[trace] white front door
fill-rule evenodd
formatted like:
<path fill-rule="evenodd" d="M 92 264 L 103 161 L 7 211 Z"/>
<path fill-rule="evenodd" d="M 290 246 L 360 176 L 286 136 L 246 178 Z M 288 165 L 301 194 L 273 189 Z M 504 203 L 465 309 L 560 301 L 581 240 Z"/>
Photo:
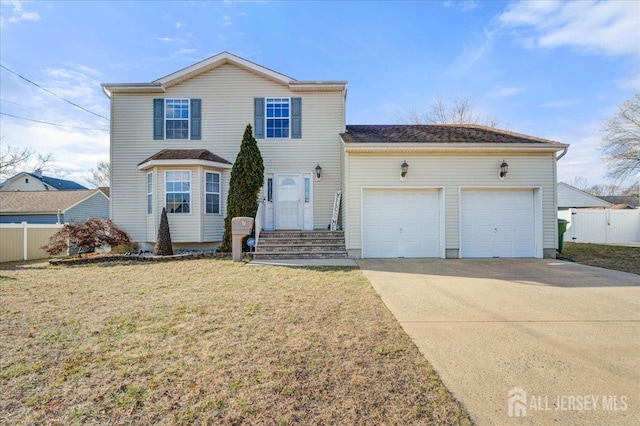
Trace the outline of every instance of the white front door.
<path fill-rule="evenodd" d="M 301 207 L 302 203 L 301 196 L 301 179 L 299 174 L 279 174 L 277 177 L 277 188 L 276 229 L 301 229 L 301 224 L 302 212 Z"/>

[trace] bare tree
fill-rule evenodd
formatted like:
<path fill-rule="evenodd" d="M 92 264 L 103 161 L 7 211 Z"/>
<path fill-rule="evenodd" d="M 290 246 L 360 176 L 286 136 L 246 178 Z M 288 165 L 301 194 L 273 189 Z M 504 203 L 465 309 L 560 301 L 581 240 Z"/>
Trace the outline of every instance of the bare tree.
<path fill-rule="evenodd" d="M 97 169 L 90 169 L 91 174 L 92 172 L 92 177 L 87 180 L 89 183 L 97 187 L 110 187 L 110 163 L 107 161 L 101 161 L 103 160 L 97 162 Z"/>
<path fill-rule="evenodd" d="M 0 179 L 5 179 L 21 171 L 29 170 L 28 165 L 35 158 L 36 161 L 34 166 L 30 170 L 32 171 L 45 169 L 54 159 L 53 153 L 49 153 L 45 155 L 37 153 L 29 147 L 13 147 L 8 145 L 0 150 Z"/>
<path fill-rule="evenodd" d="M 567 181 L 566 183 L 576 188 L 586 192 L 590 192 L 588 190 L 590 187 L 586 178 L 582 177 L 574 176 L 574 177 Z"/>
<path fill-rule="evenodd" d="M 404 115 L 399 117 L 398 121 L 403 124 L 479 124 L 491 127 L 496 127 L 501 123 L 495 116 L 476 112 L 475 107 L 471 101 L 467 98 L 456 98 L 452 102 L 448 103 L 439 98 L 431 104 L 429 111 L 425 112 L 420 112 L 414 109 Z"/>
<path fill-rule="evenodd" d="M 603 160 L 609 169 L 607 175 L 613 178 L 621 181 L 633 174 L 634 171 L 640 171 L 640 92 L 636 94 L 619 106 L 616 114 L 611 117 L 606 121 L 601 130 L 604 134 L 601 150 L 604 154 Z"/>

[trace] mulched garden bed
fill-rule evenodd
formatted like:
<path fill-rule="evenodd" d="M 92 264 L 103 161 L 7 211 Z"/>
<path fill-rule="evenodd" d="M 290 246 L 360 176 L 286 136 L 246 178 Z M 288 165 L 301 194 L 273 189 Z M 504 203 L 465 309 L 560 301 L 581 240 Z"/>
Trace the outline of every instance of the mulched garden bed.
<path fill-rule="evenodd" d="M 52 265 L 70 266 L 77 265 L 99 263 L 121 261 L 161 262 L 181 260 L 190 260 L 210 258 L 221 259 L 231 259 L 232 253 L 212 252 L 197 252 L 191 253 L 178 254 L 167 256 L 157 256 L 145 254 L 117 254 L 89 255 L 86 257 L 78 257 L 58 259 L 53 259 L 48 262 Z M 243 255 L 248 255 L 248 253 L 243 253 Z"/>

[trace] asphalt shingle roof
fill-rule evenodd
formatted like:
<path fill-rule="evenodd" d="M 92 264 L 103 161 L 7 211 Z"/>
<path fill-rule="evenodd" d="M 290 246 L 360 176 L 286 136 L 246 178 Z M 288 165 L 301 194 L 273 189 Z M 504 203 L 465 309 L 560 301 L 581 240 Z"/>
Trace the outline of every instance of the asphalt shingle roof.
<path fill-rule="evenodd" d="M 640 206 L 639 198 L 638 194 L 631 194 L 633 195 L 609 196 L 600 196 L 598 197 L 606 201 L 615 205 L 620 204 L 625 204 L 635 208 Z"/>
<path fill-rule="evenodd" d="M 186 159 L 191 160 L 203 160 L 227 164 L 231 164 L 229 161 L 205 149 L 184 149 L 180 150 L 172 149 L 166 149 L 160 151 L 152 156 L 137 164 L 140 165 L 153 160 L 182 160 Z"/>
<path fill-rule="evenodd" d="M 0 213 L 47 213 L 60 211 L 62 212 L 79 202 L 99 191 L 97 188 L 93 190 L 53 191 L 0 191 Z"/>
<path fill-rule="evenodd" d="M 345 143 L 476 143 L 480 144 L 487 143 L 503 143 L 507 144 L 520 143 L 528 144 L 532 143 L 561 144 L 558 142 L 549 140 L 508 131 L 472 124 L 442 124 L 438 125 L 346 125 L 347 132 L 340 135 Z"/>
<path fill-rule="evenodd" d="M 41 180 L 47 184 L 59 190 L 84 190 L 89 189 L 73 181 L 55 178 L 54 177 L 42 176 L 41 178 L 34 174 L 28 173 L 33 177 Z"/>

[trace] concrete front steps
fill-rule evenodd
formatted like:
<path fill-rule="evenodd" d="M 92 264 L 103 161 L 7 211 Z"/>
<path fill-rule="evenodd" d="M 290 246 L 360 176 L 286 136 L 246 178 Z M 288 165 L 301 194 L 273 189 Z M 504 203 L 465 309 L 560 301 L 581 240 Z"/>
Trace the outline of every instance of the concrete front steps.
<path fill-rule="evenodd" d="M 262 231 L 260 234 L 258 244 L 252 257 L 257 260 L 298 259 L 343 259 L 347 258 L 343 231 Z"/>

